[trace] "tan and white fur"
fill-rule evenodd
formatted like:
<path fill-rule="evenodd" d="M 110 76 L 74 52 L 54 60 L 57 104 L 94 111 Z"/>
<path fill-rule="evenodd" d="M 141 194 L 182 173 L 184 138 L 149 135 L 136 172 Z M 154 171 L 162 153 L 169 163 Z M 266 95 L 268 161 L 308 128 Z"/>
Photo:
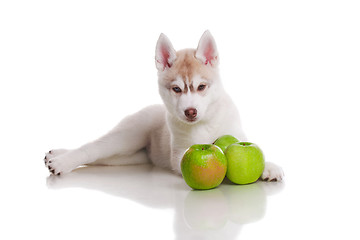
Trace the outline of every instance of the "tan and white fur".
<path fill-rule="evenodd" d="M 175 52 L 170 40 L 162 33 L 157 41 L 155 62 L 158 72 L 158 80 L 159 92 L 164 104 L 146 107 L 138 112 L 123 119 L 117 126 L 104 136 L 79 148 L 71 150 L 60 149 L 49 151 L 45 157 L 45 163 L 52 174 L 58 175 L 67 173 L 82 165 L 125 165 L 146 163 L 150 162 L 157 166 L 163 167 L 173 170 L 176 174 L 181 174 L 180 163 L 183 155 L 187 148 L 194 144 L 207 143 L 212 143 L 219 137 L 226 134 L 230 134 L 236 137 L 241 141 L 247 140 L 241 127 L 240 118 L 236 107 L 229 96 L 223 88 L 220 78 L 218 68 L 219 58 L 217 48 L 214 39 L 208 30 L 200 39 L 197 49 L 187 49 Z M 283 170 L 274 164 L 266 162 L 264 171 L 262 175 L 262 180 L 273 181 L 280 181 L 283 177 Z"/>

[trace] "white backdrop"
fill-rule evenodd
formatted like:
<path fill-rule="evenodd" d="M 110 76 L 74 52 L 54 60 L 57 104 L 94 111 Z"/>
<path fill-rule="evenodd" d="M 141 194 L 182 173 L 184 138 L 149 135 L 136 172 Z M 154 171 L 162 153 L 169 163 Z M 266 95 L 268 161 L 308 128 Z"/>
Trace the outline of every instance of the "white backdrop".
<path fill-rule="evenodd" d="M 42 186 L 47 174 L 42 161 L 44 152 L 53 148 L 70 148 L 78 146 L 101 135 L 112 128 L 121 118 L 149 104 L 162 103 L 157 91 L 157 78 L 154 60 L 155 45 L 161 31 L 168 36 L 176 49 L 195 48 L 203 32 L 208 28 L 216 40 L 220 56 L 220 67 L 223 83 L 239 108 L 244 129 L 250 141 L 257 143 L 263 150 L 267 159 L 283 166 L 288 182 L 298 180 L 293 186 L 301 187 L 303 182 L 309 184 L 322 182 L 329 191 L 336 188 L 338 192 L 333 196 L 338 203 L 345 196 L 356 206 L 358 186 L 344 183 L 356 183 L 360 167 L 358 150 L 360 129 L 359 97 L 360 63 L 360 5 L 358 1 L 323 1 L 319 0 L 285 1 L 179 1 L 37 1 L 0 1 L 0 86 L 1 122 L 0 126 L 1 154 L 1 185 L 10 198 L 15 191 L 25 191 L 29 194 L 36 194 L 24 185 L 24 179 L 39 179 L 33 182 Z M 351 217 L 360 211 L 355 207 L 349 215 L 342 216 L 353 224 Z M 11 198 L 5 202 L 10 206 L 14 203 Z M 318 192 L 310 190 L 309 194 Z"/>

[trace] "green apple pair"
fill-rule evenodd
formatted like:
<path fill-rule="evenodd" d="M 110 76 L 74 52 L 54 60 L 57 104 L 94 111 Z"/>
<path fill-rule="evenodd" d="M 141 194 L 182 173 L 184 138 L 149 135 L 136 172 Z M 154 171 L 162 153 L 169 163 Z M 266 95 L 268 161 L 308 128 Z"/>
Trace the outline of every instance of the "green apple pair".
<path fill-rule="evenodd" d="M 194 189 L 209 189 L 217 187 L 223 180 L 226 175 L 229 180 L 237 184 L 248 184 L 257 181 L 264 169 L 265 163 L 263 154 L 260 148 L 255 144 L 248 142 L 239 142 L 239 140 L 230 135 L 224 135 L 216 140 L 213 144 L 197 144 L 190 147 L 185 153 L 181 162 L 181 169 L 185 182 Z"/>

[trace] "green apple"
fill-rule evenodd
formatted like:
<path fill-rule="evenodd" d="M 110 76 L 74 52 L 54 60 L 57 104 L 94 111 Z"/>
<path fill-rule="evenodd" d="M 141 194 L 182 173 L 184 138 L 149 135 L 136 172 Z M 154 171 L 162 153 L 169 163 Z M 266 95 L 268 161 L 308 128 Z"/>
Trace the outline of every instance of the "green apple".
<path fill-rule="evenodd" d="M 221 148 L 222 151 L 225 152 L 226 148 L 232 144 L 238 142 L 239 142 L 239 140 L 233 136 L 231 135 L 224 135 L 222 136 L 215 141 L 214 144 Z"/>
<path fill-rule="evenodd" d="M 185 153 L 182 159 L 181 164 L 181 170 L 183 177 L 185 181 L 191 188 L 196 189 L 209 189 L 217 187 L 223 180 L 225 176 L 227 169 L 227 160 L 224 154 L 220 148 L 215 145 L 211 144 L 197 144 L 190 147 Z"/>
<path fill-rule="evenodd" d="M 228 163 L 227 171 L 226 175 L 228 179 L 234 183 L 239 184 L 245 184 L 252 183 L 258 180 L 264 170 L 265 164 L 264 158 L 263 154 L 261 150 L 256 144 L 248 142 L 239 142 L 231 145 L 226 149 L 225 153 Z"/>

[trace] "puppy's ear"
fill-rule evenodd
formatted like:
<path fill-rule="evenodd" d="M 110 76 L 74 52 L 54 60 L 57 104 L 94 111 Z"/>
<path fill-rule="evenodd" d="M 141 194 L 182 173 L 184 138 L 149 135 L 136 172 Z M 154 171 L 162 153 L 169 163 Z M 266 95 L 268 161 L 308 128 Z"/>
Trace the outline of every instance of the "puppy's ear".
<path fill-rule="evenodd" d="M 156 53 L 155 58 L 156 66 L 159 71 L 163 71 L 167 68 L 171 68 L 171 67 L 176 59 L 176 52 L 167 36 L 162 33 L 159 38 L 157 42 L 156 49 Z"/>
<path fill-rule="evenodd" d="M 215 41 L 213 37 L 209 31 L 205 31 L 200 40 L 197 48 L 195 57 L 201 61 L 204 63 L 202 64 L 213 66 L 213 67 L 217 66 L 218 62 L 218 53 Z"/>

